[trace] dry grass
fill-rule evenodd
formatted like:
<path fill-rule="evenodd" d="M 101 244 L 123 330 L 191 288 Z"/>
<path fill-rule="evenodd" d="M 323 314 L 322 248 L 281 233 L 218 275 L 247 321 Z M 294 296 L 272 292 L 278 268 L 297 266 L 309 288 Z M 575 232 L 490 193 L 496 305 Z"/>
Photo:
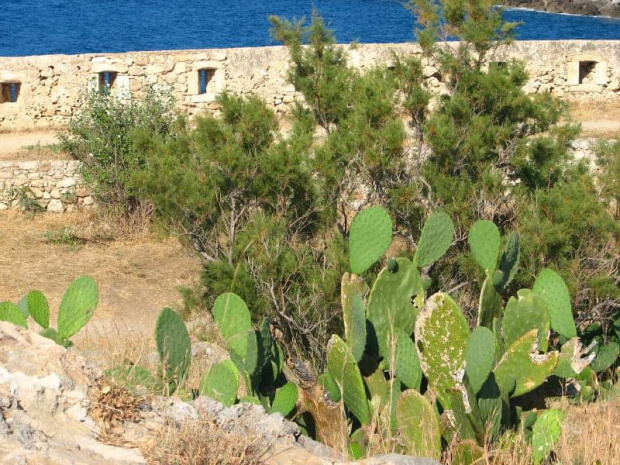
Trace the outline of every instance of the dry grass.
<path fill-rule="evenodd" d="M 154 441 L 143 449 L 144 454 L 150 464 L 157 465 L 257 465 L 263 463 L 262 459 L 269 445 L 261 444 L 257 439 L 237 432 L 229 433 L 222 430 L 211 422 L 206 420 L 185 421 L 180 430 L 171 425 L 162 429 Z"/>
<path fill-rule="evenodd" d="M 582 124 L 582 132 L 580 137 L 589 137 L 610 139 L 620 135 L 620 102 L 571 102 L 569 108 L 571 119 Z"/>

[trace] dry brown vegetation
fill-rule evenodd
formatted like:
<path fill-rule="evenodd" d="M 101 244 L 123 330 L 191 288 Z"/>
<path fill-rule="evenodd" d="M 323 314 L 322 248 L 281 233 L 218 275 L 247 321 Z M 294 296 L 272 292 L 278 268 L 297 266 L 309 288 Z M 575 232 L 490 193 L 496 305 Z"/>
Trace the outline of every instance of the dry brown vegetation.
<path fill-rule="evenodd" d="M 610 139 L 615 137 L 620 136 L 620 102 L 570 102 L 569 109 L 571 117 L 575 122 L 581 123 L 582 129 L 580 137 L 588 138 L 593 137 Z"/>

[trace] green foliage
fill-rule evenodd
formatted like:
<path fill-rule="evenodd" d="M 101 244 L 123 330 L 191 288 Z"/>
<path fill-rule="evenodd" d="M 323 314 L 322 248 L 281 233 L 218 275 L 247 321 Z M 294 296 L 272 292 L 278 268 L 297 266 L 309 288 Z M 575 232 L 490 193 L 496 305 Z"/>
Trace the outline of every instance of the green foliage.
<path fill-rule="evenodd" d="M 78 112 L 71 118 L 68 130 L 59 136 L 62 150 L 79 160 L 83 161 L 83 174 L 86 181 L 90 184 L 101 203 L 119 207 L 129 213 L 138 206 L 141 199 L 137 197 L 133 186 L 135 174 L 145 168 L 147 148 L 143 145 L 146 140 L 155 139 L 162 141 L 174 138 L 178 125 L 184 125 L 177 118 L 174 112 L 175 102 L 170 93 L 156 91 L 149 87 L 141 98 L 130 98 L 126 95 L 92 91 L 85 96 Z"/>
<path fill-rule="evenodd" d="M 356 361 L 360 361 L 365 349 L 367 335 L 365 311 L 363 298 L 368 289 L 366 284 L 363 279 L 357 276 L 344 273 L 341 284 L 341 301 L 343 316 L 345 338 L 347 343 L 351 348 L 352 353 Z"/>
<path fill-rule="evenodd" d="M 537 277 L 533 287 L 534 294 L 538 296 L 544 301 L 550 312 L 551 326 L 556 332 L 568 339 L 577 335 L 572 313 L 570 297 L 566 284 L 557 273 L 550 269 L 545 269 Z"/>
<path fill-rule="evenodd" d="M 454 236 L 454 228 L 453 223 L 449 216 L 444 213 L 435 213 L 428 218 L 424 225 L 421 235 L 416 253 L 413 260 L 420 269 L 433 263 L 443 256 L 450 246 Z"/>
<path fill-rule="evenodd" d="M 466 360 L 465 371 L 474 393 L 478 393 L 486 381 L 493 368 L 495 363 L 496 345 L 496 340 L 494 334 L 488 329 L 482 326 L 478 326 L 471 334 L 468 339 L 465 351 L 465 362 Z"/>
<path fill-rule="evenodd" d="M 500 232 L 493 222 L 485 220 L 480 220 L 473 224 L 468 236 L 468 243 L 478 263 L 485 271 L 491 277 L 494 273 L 500 249 Z"/>
<path fill-rule="evenodd" d="M 540 415 L 534 424 L 532 436 L 532 442 L 534 465 L 538 465 L 546 459 L 552 448 L 560 438 L 562 429 L 562 425 L 564 418 L 562 410 L 547 410 Z"/>
<path fill-rule="evenodd" d="M 230 406 L 234 404 L 237 397 L 237 392 L 239 385 L 239 374 L 235 365 L 231 360 L 226 360 L 214 364 L 209 368 L 208 372 L 203 375 L 199 389 L 199 395 L 204 395 L 220 402 L 226 406 Z"/>
<path fill-rule="evenodd" d="M 279 412 L 285 417 L 289 415 L 295 408 L 298 396 L 297 386 L 293 383 L 289 382 L 277 390 L 271 407 L 270 413 Z"/>
<path fill-rule="evenodd" d="M 59 336 L 63 339 L 68 339 L 85 326 L 92 316 L 96 308 L 98 301 L 98 291 L 97 286 L 94 280 L 86 275 L 73 281 L 63 295 L 59 309 L 57 327 Z M 35 313 L 39 314 L 38 318 L 44 323 L 49 319 L 49 314 L 47 318 L 40 312 L 45 312 L 45 307 L 44 303 L 40 308 L 33 309 Z M 38 299 L 31 302 L 35 305 L 39 303 Z M 31 300 L 29 297 L 28 302 L 30 308 Z"/>
<path fill-rule="evenodd" d="M 349 254 L 352 273 L 360 275 L 366 271 L 383 255 L 390 245 L 392 238 L 392 225 L 388 214 L 383 208 L 377 207 L 371 207 L 357 214 L 352 223 L 349 235 L 349 245 L 350 249 Z"/>
<path fill-rule="evenodd" d="M 226 293 L 219 296 L 214 303 L 213 312 L 213 317 L 218 326 L 220 332 L 229 345 L 230 350 L 243 359 L 247 356 L 248 350 L 248 337 L 255 334 L 252 327 L 250 313 L 246 304 L 240 297 L 232 293 Z"/>
<path fill-rule="evenodd" d="M 98 303 L 99 294 L 97 286 L 94 280 L 86 275 L 75 279 L 64 292 L 58 312 L 57 329 L 49 328 L 49 317 L 50 311 L 47 299 L 40 291 L 33 290 L 21 299 L 17 305 L 9 302 L 0 302 L 0 320 L 9 321 L 19 326 L 27 328 L 27 319 L 30 315 L 42 329 L 39 334 L 50 339 L 68 348 L 74 344 L 69 339 L 82 329 L 92 317 Z"/>
<path fill-rule="evenodd" d="M 175 390 L 181 386 L 187 377 L 191 361 L 191 345 L 188 331 L 181 317 L 173 310 L 169 308 L 164 308 L 160 313 L 155 326 L 155 339 L 161 367 L 162 380 L 168 394 L 172 394 Z"/>

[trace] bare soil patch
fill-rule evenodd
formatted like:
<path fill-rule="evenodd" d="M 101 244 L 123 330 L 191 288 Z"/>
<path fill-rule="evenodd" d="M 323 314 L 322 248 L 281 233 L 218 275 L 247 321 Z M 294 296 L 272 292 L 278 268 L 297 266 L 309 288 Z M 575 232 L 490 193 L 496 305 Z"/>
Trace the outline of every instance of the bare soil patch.
<path fill-rule="evenodd" d="M 620 100 L 613 102 L 597 102 L 571 103 L 569 108 L 572 119 L 582 125 L 582 132 L 580 137 L 604 138 L 609 139 L 620 136 Z"/>
<path fill-rule="evenodd" d="M 20 212 L 6 211 L 0 213 L 0 299 L 16 302 L 32 289 L 41 290 L 49 299 L 53 323 L 64 291 L 73 279 L 81 275 L 90 275 L 98 282 L 100 296 L 99 305 L 92 320 L 76 338 L 108 339 L 113 343 L 126 338 L 152 337 L 155 322 L 160 309 L 165 306 L 178 307 L 181 303 L 178 286 L 192 286 L 199 275 L 200 263 L 173 238 L 160 239 L 149 233 L 135 240 L 117 239 L 113 240 L 97 239 L 64 243 L 50 243 L 49 238 L 59 231 L 81 231 L 88 230 L 98 218 L 95 214 L 85 212 L 57 215 L 40 215 L 30 219 Z"/>
<path fill-rule="evenodd" d="M 72 158 L 59 150 L 57 146 L 58 142 L 57 131 L 45 130 L 47 131 L 13 132 L 0 132 L 0 161 L 21 161 L 44 160 L 67 160 Z"/>

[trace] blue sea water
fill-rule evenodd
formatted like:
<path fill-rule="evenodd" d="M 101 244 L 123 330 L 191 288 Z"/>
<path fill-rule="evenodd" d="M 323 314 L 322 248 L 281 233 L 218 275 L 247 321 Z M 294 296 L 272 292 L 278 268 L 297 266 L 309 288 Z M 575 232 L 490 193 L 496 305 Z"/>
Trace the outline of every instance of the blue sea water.
<path fill-rule="evenodd" d="M 320 11 L 329 26 L 334 29 L 339 42 L 345 43 L 357 40 L 364 43 L 406 42 L 413 40 L 414 19 L 401 0 L 146 0 L 1 0 L 0 17 L 0 56 L 17 56 L 60 53 L 69 54 L 96 52 L 116 52 L 148 50 L 212 48 L 275 45 L 270 37 L 268 15 L 278 15 L 291 18 L 309 17 L 314 6 Z M 505 13 L 506 20 L 525 22 L 518 30 L 519 40 L 586 39 L 620 39 L 620 20 L 552 14 L 523 10 L 510 10 Z"/>

